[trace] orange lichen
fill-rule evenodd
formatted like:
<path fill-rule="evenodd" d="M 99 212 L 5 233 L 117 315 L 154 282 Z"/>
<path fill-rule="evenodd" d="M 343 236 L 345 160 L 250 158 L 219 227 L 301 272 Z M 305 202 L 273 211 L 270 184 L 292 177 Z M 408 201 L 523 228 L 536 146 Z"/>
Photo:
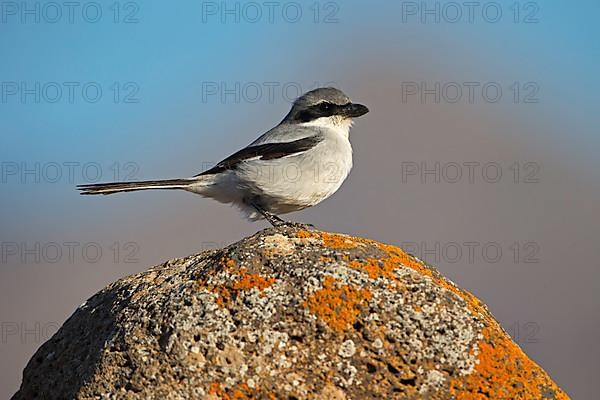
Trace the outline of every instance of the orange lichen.
<path fill-rule="evenodd" d="M 387 278 L 397 290 L 402 290 L 401 279 L 393 272 L 402 267 L 410 268 L 424 278 L 458 296 L 472 314 L 479 317 L 484 326 L 477 344 L 469 349 L 469 354 L 476 357 L 477 361 L 470 374 L 455 377 L 447 383 L 451 398 L 458 400 L 517 399 L 543 398 L 563 400 L 569 398 L 537 364 L 527 357 L 502 329 L 481 301 L 470 293 L 459 288 L 427 265 L 395 246 L 378 243 L 370 240 L 342 235 L 302 230 L 297 233 L 298 238 L 319 238 L 326 247 L 340 250 L 335 257 L 321 256 L 321 262 L 326 263 L 344 259 L 349 267 L 366 272 L 371 279 Z M 367 306 L 372 296 L 369 290 L 338 282 L 333 276 L 324 276 L 323 288 L 309 295 L 303 305 L 337 333 L 342 333 L 352 325 Z M 238 278 L 233 284 L 211 288 L 213 292 L 218 294 L 221 304 L 235 297 L 238 291 L 256 288 L 261 291 L 273 284 L 276 279 L 247 273 L 245 269 L 240 269 Z M 261 398 L 256 390 L 250 391 L 246 385 L 223 391 L 217 383 L 210 393 L 227 400 L 252 398 L 251 393 Z M 229 268 L 235 267 L 233 261 L 224 259 L 221 263 Z M 363 251 L 365 256 L 357 260 L 349 260 L 360 256 Z M 381 259 L 377 254 L 377 249 L 383 253 Z M 418 307 L 414 307 L 415 312 L 423 311 Z"/>
<path fill-rule="evenodd" d="M 448 290 L 463 299 L 467 308 L 484 321 L 483 339 L 478 344 L 478 362 L 472 374 L 451 381 L 451 393 L 457 400 L 486 399 L 506 399 L 545 398 L 544 394 L 554 394 L 554 399 L 568 399 L 567 395 L 555 384 L 541 368 L 525 355 L 522 351 L 502 330 L 482 302 L 470 293 L 459 288 L 435 271 L 397 247 L 359 238 L 349 239 L 347 236 L 321 233 L 320 236 L 325 246 L 337 249 L 357 248 L 360 244 L 376 247 L 384 252 L 388 257 L 381 259 L 368 258 L 363 261 L 353 260 L 347 264 L 352 268 L 365 271 L 373 280 L 382 277 L 399 282 L 393 271 L 401 266 L 407 267 L 432 280 L 435 284 Z"/>
<path fill-rule="evenodd" d="M 242 277 L 234 283 L 232 287 L 235 290 L 248 290 L 253 288 L 257 288 L 260 292 L 269 287 L 276 282 L 276 279 L 271 277 L 264 277 L 258 274 L 253 274 L 247 273 L 246 268 L 241 268 L 239 276 Z"/>
<path fill-rule="evenodd" d="M 235 262 L 231 259 L 227 257 L 221 257 L 218 262 L 219 265 L 223 267 L 224 270 L 231 270 L 234 266 L 235 268 Z M 199 279 L 197 282 L 198 285 L 203 286 L 207 283 L 208 278 L 204 277 L 203 279 Z"/>
<path fill-rule="evenodd" d="M 320 256 L 320 261 L 327 264 L 328 263 L 330 263 L 334 261 L 334 259 L 330 257 L 325 256 L 321 255 L 323 256 Z"/>
<path fill-rule="evenodd" d="M 216 302 L 217 304 L 221 306 L 230 301 L 232 297 L 232 293 L 231 292 L 227 287 L 223 286 L 215 286 L 210 288 L 209 287 L 209 291 L 217 295 Z"/>
<path fill-rule="evenodd" d="M 299 230 L 297 233 L 297 237 L 300 238 L 310 238 L 314 236 L 309 232 L 305 230 Z"/>
<path fill-rule="evenodd" d="M 321 232 L 319 236 L 323 241 L 324 245 L 331 248 L 340 249 L 346 249 L 353 248 L 357 247 L 357 243 L 349 237 L 341 235 L 335 234 L 330 234 L 325 232 Z"/>
<path fill-rule="evenodd" d="M 393 271 L 399 267 L 400 265 L 389 259 L 381 260 L 376 260 L 370 258 L 363 262 L 355 260 L 351 261 L 348 265 L 352 268 L 366 271 L 371 279 L 376 279 L 382 277 L 392 279 L 394 278 Z"/>
<path fill-rule="evenodd" d="M 247 272 L 246 268 L 241 268 L 237 271 L 237 278 L 235 282 L 222 285 L 207 285 L 208 281 L 207 279 L 201 280 L 197 284 L 202 287 L 217 295 L 216 304 L 223 305 L 236 297 L 240 291 L 249 290 L 256 288 L 261 292 L 276 282 L 277 280 L 271 277 L 265 277 L 259 274 L 252 274 Z M 222 265 L 227 265 L 226 269 L 230 270 L 232 265 L 234 265 L 232 260 L 225 261 L 221 260 Z"/>
<path fill-rule="evenodd" d="M 358 289 L 350 285 L 336 285 L 336 279 L 330 276 L 325 276 L 323 283 L 323 288 L 310 295 L 308 299 L 304 302 L 304 306 L 310 309 L 311 312 L 325 321 L 330 328 L 337 332 L 342 332 L 355 322 L 362 309 L 371 298 L 371 292 L 367 289 Z"/>
<path fill-rule="evenodd" d="M 383 251 L 389 257 L 382 259 L 367 258 L 364 262 L 355 260 L 349 262 L 349 266 L 355 269 L 366 271 L 371 279 L 376 279 L 381 277 L 393 280 L 399 280 L 394 274 L 394 270 L 402 266 L 410 268 L 416 271 L 420 274 L 433 280 L 436 284 L 441 286 L 462 298 L 466 303 L 470 311 L 477 314 L 482 314 L 485 319 L 489 317 L 482 304 L 475 296 L 459 288 L 429 268 L 424 264 L 397 247 L 392 245 L 383 244 L 363 238 L 350 238 L 344 235 L 326 233 L 320 232 L 319 236 L 323 241 L 324 245 L 331 248 L 340 249 L 354 248 L 363 245 L 373 246 Z"/>
<path fill-rule="evenodd" d="M 457 379 L 451 382 L 450 390 L 457 400 L 484 399 L 537 399 L 550 398 L 559 400 L 568 399 L 567 395 L 557 386 L 541 368 L 525 355 L 519 347 L 498 327 L 494 328 L 487 327 L 482 331 L 484 339 L 479 342 L 478 362 L 473 373 L 463 378 Z M 552 398 L 548 395 L 553 393 Z"/>
<path fill-rule="evenodd" d="M 235 262 L 231 259 L 221 259 L 224 261 L 222 261 L 226 267 L 231 268 L 235 266 Z"/>
<path fill-rule="evenodd" d="M 228 391 L 222 388 L 218 382 L 213 382 L 209 388 L 208 394 L 221 400 L 253 400 L 257 398 L 258 391 L 250 388 L 248 385 L 242 383 L 233 388 Z"/>
<path fill-rule="evenodd" d="M 470 293 L 459 288 L 427 266 L 406 253 L 401 249 L 392 245 L 374 243 L 390 257 L 385 260 L 385 264 L 393 264 L 387 266 L 386 272 L 395 264 L 400 264 L 410 268 L 431 279 L 435 284 L 444 288 L 457 295 L 465 301 L 467 307 L 472 313 L 480 315 L 488 320 L 490 317 L 482 302 Z"/>

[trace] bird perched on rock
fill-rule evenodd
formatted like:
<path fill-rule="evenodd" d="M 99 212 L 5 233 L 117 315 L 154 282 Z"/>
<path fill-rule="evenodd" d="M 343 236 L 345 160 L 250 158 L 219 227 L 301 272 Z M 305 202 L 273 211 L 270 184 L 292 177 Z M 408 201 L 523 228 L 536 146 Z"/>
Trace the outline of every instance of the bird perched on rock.
<path fill-rule="evenodd" d="M 78 185 L 83 195 L 107 194 L 152 189 L 179 189 L 215 199 L 220 202 L 236 204 L 251 220 L 265 218 L 275 227 L 286 223 L 278 215 L 300 210 L 318 204 L 336 192 L 348 175 L 352 167 L 352 149 L 349 139 L 349 132 L 354 118 L 362 116 L 369 111 L 366 106 L 354 103 L 339 89 L 328 87 L 309 91 L 296 100 L 287 116 L 276 126 L 242 149 L 226 158 L 210 169 L 190 178 L 128 182 L 120 182 Z"/>

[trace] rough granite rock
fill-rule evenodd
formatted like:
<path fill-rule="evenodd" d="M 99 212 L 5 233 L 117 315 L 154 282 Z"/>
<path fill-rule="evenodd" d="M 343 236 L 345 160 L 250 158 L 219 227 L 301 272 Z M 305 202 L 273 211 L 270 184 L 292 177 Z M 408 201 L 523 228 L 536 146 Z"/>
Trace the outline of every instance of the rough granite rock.
<path fill-rule="evenodd" d="M 441 276 L 436 270 L 398 248 L 364 239 L 296 227 L 267 229 L 226 248 L 171 261 L 113 283 L 81 305 L 56 334 L 38 350 L 24 370 L 23 383 L 13 399 L 327 399 L 565 399 L 569 398 L 510 338 L 480 301 Z"/>

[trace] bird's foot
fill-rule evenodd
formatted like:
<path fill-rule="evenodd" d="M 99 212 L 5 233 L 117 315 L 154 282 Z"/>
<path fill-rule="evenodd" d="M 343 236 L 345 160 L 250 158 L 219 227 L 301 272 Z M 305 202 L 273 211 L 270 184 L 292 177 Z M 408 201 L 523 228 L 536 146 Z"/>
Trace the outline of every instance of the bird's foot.
<path fill-rule="evenodd" d="M 313 229 L 314 229 L 314 225 L 312 224 L 296 222 L 288 221 L 283 221 L 273 226 L 277 228 L 287 228 L 285 227 L 292 228 Z"/>
<path fill-rule="evenodd" d="M 310 229 L 315 227 L 311 224 L 307 224 L 301 223 L 296 222 L 286 221 L 282 219 L 273 213 L 264 209 L 254 203 L 253 206 L 273 227 L 278 228 L 284 228 L 288 227 Z"/>

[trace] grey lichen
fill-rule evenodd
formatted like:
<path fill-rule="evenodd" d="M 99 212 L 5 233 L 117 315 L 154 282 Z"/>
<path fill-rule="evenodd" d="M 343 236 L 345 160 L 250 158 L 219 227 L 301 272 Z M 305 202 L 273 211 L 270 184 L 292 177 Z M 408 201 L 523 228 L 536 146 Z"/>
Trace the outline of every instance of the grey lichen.
<path fill-rule="evenodd" d="M 394 263 L 390 273 L 373 273 L 387 254 L 376 244 L 342 238 L 333 242 L 318 231 L 306 231 L 299 228 L 265 230 L 224 249 L 173 260 L 112 284 L 80 306 L 54 337 L 40 348 L 25 370 L 23 384 L 15 399 L 44 398 L 128 398 L 151 399 L 202 398 L 206 399 L 253 398 L 320 398 L 343 399 L 384 398 L 449 398 L 451 381 L 472 374 L 478 361 L 478 344 L 488 316 L 474 312 L 451 287 L 401 262 Z"/>

